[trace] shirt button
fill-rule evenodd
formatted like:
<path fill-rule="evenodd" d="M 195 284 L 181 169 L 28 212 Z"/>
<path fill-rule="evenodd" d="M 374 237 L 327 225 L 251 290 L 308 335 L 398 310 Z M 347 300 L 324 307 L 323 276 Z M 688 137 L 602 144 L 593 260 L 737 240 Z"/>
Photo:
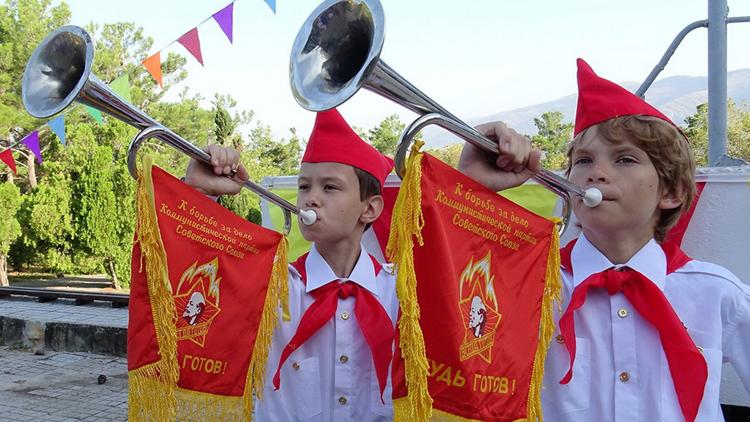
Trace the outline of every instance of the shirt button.
<path fill-rule="evenodd" d="M 348 361 L 348 356 L 344 355 L 341 355 L 339 359 L 341 363 L 347 363 Z"/>
<path fill-rule="evenodd" d="M 340 397 L 339 397 L 338 401 L 340 405 L 344 405 L 348 402 L 347 401 L 346 397 L 342 396 Z"/>
<path fill-rule="evenodd" d="M 292 364 L 292 368 L 297 371 L 298 369 L 299 371 L 300 367 L 299 363 L 295 362 Z"/>
<path fill-rule="evenodd" d="M 628 382 L 630 379 L 630 374 L 627 372 L 624 371 L 620 373 L 619 378 L 622 382 Z"/>
<path fill-rule="evenodd" d="M 557 343 L 562 344 L 564 343 L 564 340 L 562 335 L 560 334 L 558 335 L 557 335 L 555 339 Z"/>
<path fill-rule="evenodd" d="M 348 320 L 350 315 L 349 314 L 349 313 L 345 311 L 341 315 L 341 319 L 344 320 Z"/>
<path fill-rule="evenodd" d="M 625 318 L 627 317 L 629 313 L 627 309 L 623 308 L 622 308 L 618 310 L 618 316 L 621 318 Z"/>

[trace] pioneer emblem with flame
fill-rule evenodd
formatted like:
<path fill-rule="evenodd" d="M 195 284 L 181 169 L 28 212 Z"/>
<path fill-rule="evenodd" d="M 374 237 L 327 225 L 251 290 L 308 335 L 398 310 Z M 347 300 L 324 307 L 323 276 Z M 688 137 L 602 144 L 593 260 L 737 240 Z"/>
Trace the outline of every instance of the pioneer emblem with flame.
<path fill-rule="evenodd" d="M 491 251 L 485 257 L 477 261 L 472 257 L 460 276 L 459 285 L 459 309 L 464 325 L 464 338 L 460 348 L 460 360 L 463 361 L 478 355 L 487 362 L 491 363 L 491 353 L 494 342 L 494 337 L 501 318 L 496 297 L 493 286 L 494 277 L 491 272 Z"/>
<path fill-rule="evenodd" d="M 214 258 L 211 262 L 199 265 L 197 261 L 184 271 L 179 282 L 174 296 L 175 310 L 177 314 L 176 322 L 177 336 L 178 341 L 190 340 L 203 348 L 205 342 L 205 338 L 213 321 L 220 312 L 219 303 L 219 285 L 221 278 L 217 276 L 218 272 L 218 258 Z"/>

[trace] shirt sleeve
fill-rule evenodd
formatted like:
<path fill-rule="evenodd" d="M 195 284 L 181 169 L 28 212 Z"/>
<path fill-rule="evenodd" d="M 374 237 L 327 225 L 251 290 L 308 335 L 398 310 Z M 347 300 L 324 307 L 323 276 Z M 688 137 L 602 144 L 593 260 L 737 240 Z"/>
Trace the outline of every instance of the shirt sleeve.
<path fill-rule="evenodd" d="M 728 324 L 724 334 L 724 361 L 731 363 L 742 382 L 747 392 L 750 392 L 750 287 L 745 286 L 741 286 L 738 294 L 732 298 L 728 314 L 726 316 Z"/>

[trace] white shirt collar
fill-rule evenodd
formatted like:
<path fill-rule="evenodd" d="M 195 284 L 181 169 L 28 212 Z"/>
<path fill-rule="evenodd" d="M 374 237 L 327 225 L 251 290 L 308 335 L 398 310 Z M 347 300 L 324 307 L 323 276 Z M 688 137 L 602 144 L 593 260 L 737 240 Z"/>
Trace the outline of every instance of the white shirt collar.
<path fill-rule="evenodd" d="M 613 264 L 581 233 L 571 252 L 571 264 L 573 268 L 573 286 L 577 286 L 591 275 L 605 270 L 612 267 L 626 266 L 641 273 L 663 290 L 667 266 L 666 257 L 662 248 L 652 239 L 639 250 L 627 263 L 620 265 Z"/>
<path fill-rule="evenodd" d="M 354 282 L 377 296 L 378 294 L 376 280 L 375 268 L 372 260 L 362 245 L 358 260 L 353 270 L 348 278 L 341 278 L 337 277 L 326 261 L 317 250 L 314 244 L 313 244 L 305 262 L 305 269 L 307 277 L 305 292 L 308 293 L 334 280 L 347 281 Z"/>

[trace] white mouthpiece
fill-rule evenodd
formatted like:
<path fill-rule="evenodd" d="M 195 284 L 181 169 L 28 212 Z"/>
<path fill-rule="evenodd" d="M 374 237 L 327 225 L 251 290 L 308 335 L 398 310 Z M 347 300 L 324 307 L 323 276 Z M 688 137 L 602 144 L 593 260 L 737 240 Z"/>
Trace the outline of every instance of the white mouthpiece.
<path fill-rule="evenodd" d="M 314 210 L 304 210 L 300 209 L 299 216 L 299 217 L 303 224 L 308 225 L 308 226 L 313 224 L 317 220 L 317 216 Z"/>
<path fill-rule="evenodd" d="M 601 202 L 603 198 L 602 194 L 600 190 L 596 188 L 589 188 L 584 190 L 583 203 L 588 207 L 594 207 L 598 206 Z"/>

